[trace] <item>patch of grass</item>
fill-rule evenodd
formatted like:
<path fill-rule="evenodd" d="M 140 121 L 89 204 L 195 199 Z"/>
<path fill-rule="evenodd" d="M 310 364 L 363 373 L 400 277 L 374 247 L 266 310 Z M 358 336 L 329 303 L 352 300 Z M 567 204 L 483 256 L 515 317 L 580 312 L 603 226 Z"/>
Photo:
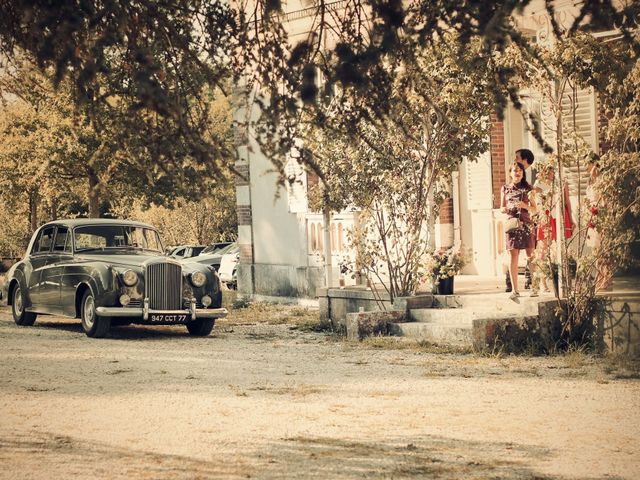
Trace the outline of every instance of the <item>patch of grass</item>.
<path fill-rule="evenodd" d="M 243 300 L 235 300 L 233 304 L 228 307 L 230 310 L 229 314 L 224 321 L 230 324 L 257 324 L 280 325 L 292 325 L 294 328 L 306 331 L 325 331 L 320 321 L 319 311 L 316 309 L 302 307 L 295 305 L 272 304 L 264 302 L 246 302 Z"/>
<path fill-rule="evenodd" d="M 44 392 L 53 391 L 56 389 L 54 388 L 45 387 L 33 386 L 29 386 L 25 387 L 25 390 L 29 392 Z"/>
<path fill-rule="evenodd" d="M 564 360 L 568 368 L 575 369 L 581 368 L 587 364 L 588 360 L 588 355 L 585 347 L 579 347 L 571 346 L 563 355 Z"/>
<path fill-rule="evenodd" d="M 640 379 L 640 358 L 633 358 L 623 354 L 613 353 L 602 356 L 604 374 L 605 373 L 610 375 L 615 379 Z"/>
<path fill-rule="evenodd" d="M 114 369 L 116 370 L 112 370 L 105 373 L 108 375 L 116 375 L 124 373 L 129 373 L 133 371 L 133 369 Z"/>
<path fill-rule="evenodd" d="M 295 397 L 304 397 L 310 395 L 321 393 L 323 390 L 319 387 L 314 385 L 302 384 L 294 385 L 276 388 L 270 388 L 266 390 L 270 392 L 279 395 L 291 395 Z"/>
<path fill-rule="evenodd" d="M 407 350 L 422 353 L 445 354 L 451 354 L 456 355 L 473 353 L 470 348 L 460 346 L 444 345 L 440 345 L 432 343 L 426 340 L 405 338 L 392 336 L 373 336 L 366 338 L 359 342 L 349 342 L 353 346 L 359 346 L 365 348 L 392 350 Z"/>

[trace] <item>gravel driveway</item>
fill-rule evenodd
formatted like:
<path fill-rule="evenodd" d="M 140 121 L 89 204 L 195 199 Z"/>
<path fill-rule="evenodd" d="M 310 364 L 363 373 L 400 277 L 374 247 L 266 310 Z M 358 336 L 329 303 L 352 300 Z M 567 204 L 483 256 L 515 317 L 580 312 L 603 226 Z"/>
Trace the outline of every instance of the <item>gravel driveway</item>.
<path fill-rule="evenodd" d="M 470 354 L 436 353 L 428 346 L 379 338 L 358 344 L 307 329 L 314 314 L 279 306 L 238 310 L 231 318 L 219 322 L 210 338 L 190 338 L 183 327 L 119 327 L 105 340 L 88 339 L 77 321 L 41 316 L 33 327 L 15 327 L 7 308 L 0 309 L 0 478 L 40 479 L 63 478 L 145 479 L 246 478 L 444 478 L 523 478 L 640 478 L 640 384 L 637 365 L 624 359 L 598 358 L 579 353 L 549 357 L 486 357 Z"/>

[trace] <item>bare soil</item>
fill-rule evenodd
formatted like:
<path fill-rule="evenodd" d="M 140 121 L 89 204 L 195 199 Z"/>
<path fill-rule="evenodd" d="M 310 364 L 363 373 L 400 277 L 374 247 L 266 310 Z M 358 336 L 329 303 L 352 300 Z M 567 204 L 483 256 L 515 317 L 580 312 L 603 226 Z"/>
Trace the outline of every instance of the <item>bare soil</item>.
<path fill-rule="evenodd" d="M 109 339 L 87 339 L 76 320 L 40 316 L 33 327 L 16 327 L 7 308 L 0 309 L 0 479 L 98 478 L 111 479 L 359 478 L 524 479 L 640 478 L 640 377 L 637 364 L 623 358 L 595 357 L 579 352 L 548 357 L 490 356 L 441 351 L 424 344 L 382 338 L 353 344 L 331 334 L 311 330 L 317 321 L 315 312 L 289 307 L 253 306 L 219 322 L 210 338 L 191 338 L 184 327 L 115 327 Z"/>

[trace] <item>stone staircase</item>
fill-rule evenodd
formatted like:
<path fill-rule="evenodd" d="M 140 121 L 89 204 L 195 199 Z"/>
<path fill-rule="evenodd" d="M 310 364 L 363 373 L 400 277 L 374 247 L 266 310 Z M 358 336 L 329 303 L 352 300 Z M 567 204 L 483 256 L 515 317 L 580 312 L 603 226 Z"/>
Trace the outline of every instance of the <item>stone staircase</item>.
<path fill-rule="evenodd" d="M 499 280 L 470 276 L 461 276 L 456 295 L 442 296 L 425 293 L 410 297 L 395 298 L 392 304 L 386 293 L 369 289 L 323 289 L 324 295 L 319 295 L 320 319 L 344 327 L 349 340 L 359 340 L 372 335 L 394 335 L 425 340 L 435 344 L 494 351 L 497 347 L 503 351 L 531 351 L 535 348 L 542 351 L 553 351 L 561 337 L 562 323 L 556 315 L 558 304 L 553 295 L 547 294 L 532 298 L 526 292 L 514 302 L 503 291 Z M 612 291 L 600 293 L 607 299 L 604 318 L 597 319 L 597 332 L 608 351 L 640 358 L 640 276 L 633 275 L 625 277 L 615 277 Z"/>
<path fill-rule="evenodd" d="M 425 297 L 420 305 L 406 305 L 406 321 L 388 323 L 388 330 L 390 334 L 429 341 L 435 344 L 474 348 L 482 348 L 487 336 L 487 331 L 492 332 L 498 324 L 503 326 L 511 324 L 524 324 L 538 319 L 540 301 L 546 302 L 553 299 L 551 295 L 536 297 L 523 296 L 513 301 L 505 293 L 495 293 L 497 294 L 432 296 L 431 306 Z"/>

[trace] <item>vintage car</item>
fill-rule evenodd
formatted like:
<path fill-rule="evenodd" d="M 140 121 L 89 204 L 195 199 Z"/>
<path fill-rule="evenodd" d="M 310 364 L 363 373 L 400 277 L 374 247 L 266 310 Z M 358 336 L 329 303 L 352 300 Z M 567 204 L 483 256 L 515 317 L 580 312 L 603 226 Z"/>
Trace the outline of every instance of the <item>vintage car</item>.
<path fill-rule="evenodd" d="M 221 307 L 222 297 L 219 278 L 214 269 L 200 264 L 183 264 L 165 255 L 159 234 L 155 228 L 143 223 L 119 220 L 95 219 L 57 220 L 41 226 L 33 235 L 24 258 L 8 271 L 4 287 L 3 296 L 11 306 L 14 320 L 19 325 L 33 325 L 38 314 L 56 314 L 80 319 L 85 333 L 91 337 L 103 337 L 108 333 L 112 324 L 184 324 L 191 335 L 206 336 L 212 331 L 216 318 L 224 317 L 228 312 Z"/>

